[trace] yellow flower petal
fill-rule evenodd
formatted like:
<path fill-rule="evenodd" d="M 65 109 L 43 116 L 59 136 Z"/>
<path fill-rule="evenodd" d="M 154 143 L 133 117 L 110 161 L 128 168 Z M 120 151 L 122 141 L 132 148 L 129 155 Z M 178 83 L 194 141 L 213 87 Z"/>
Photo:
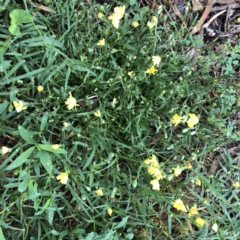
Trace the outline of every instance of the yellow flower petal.
<path fill-rule="evenodd" d="M 103 192 L 101 188 L 97 190 L 96 189 L 96 194 L 99 196 L 103 196 Z"/>
<path fill-rule="evenodd" d="M 189 113 L 189 117 L 190 117 L 188 121 L 187 122 L 189 128 L 193 128 L 195 124 L 196 125 L 199 121 L 198 117 L 194 114 Z"/>
<path fill-rule="evenodd" d="M 153 56 L 152 59 L 154 65 L 159 65 L 159 64 L 161 60 L 161 58 L 158 54 L 157 56 Z"/>
<path fill-rule="evenodd" d="M 180 116 L 177 114 L 175 114 L 175 116 L 174 114 L 170 120 L 172 124 L 176 127 L 179 123 L 181 123 L 184 117 Z"/>
<path fill-rule="evenodd" d="M 135 22 L 132 22 L 132 26 L 135 28 L 136 28 L 140 25 L 139 24 L 137 21 L 133 21 Z"/>
<path fill-rule="evenodd" d="M 2 146 L 1 149 L 2 156 L 3 156 L 7 153 L 8 153 L 10 149 L 8 147 L 4 146 Z"/>
<path fill-rule="evenodd" d="M 236 182 L 231 185 L 234 187 L 239 188 L 240 186 L 239 182 Z"/>
<path fill-rule="evenodd" d="M 190 208 L 190 214 L 194 215 L 198 215 L 199 213 L 197 209 L 197 206 L 194 206 Z"/>
<path fill-rule="evenodd" d="M 158 180 L 156 179 L 154 179 L 150 181 L 151 186 L 152 184 L 152 189 L 155 190 L 160 190 L 160 185 Z"/>
<path fill-rule="evenodd" d="M 201 186 L 201 181 L 197 178 L 196 180 L 195 178 L 195 183 L 197 186 Z"/>
<path fill-rule="evenodd" d="M 172 168 L 174 171 L 174 176 L 177 177 L 182 173 L 182 169 L 178 166 L 176 168 Z"/>
<path fill-rule="evenodd" d="M 207 222 L 203 219 L 199 217 L 198 216 L 195 220 L 196 225 L 199 227 L 203 227 L 206 223 Z"/>
<path fill-rule="evenodd" d="M 25 107 L 23 101 L 19 100 L 17 103 L 17 101 L 13 101 L 13 106 L 14 104 L 15 109 L 18 113 L 22 111 L 23 110 L 27 109 L 26 105 Z"/>
<path fill-rule="evenodd" d="M 103 13 L 99 12 L 98 13 L 98 17 L 100 20 L 103 16 Z"/>
<path fill-rule="evenodd" d="M 68 174 L 65 172 L 61 173 L 59 173 L 61 174 L 57 176 L 56 179 L 60 181 L 61 184 L 67 184 L 68 178 Z"/>
<path fill-rule="evenodd" d="M 104 38 L 100 40 L 99 40 L 97 44 L 99 46 L 105 46 L 105 38 Z"/>
<path fill-rule="evenodd" d="M 59 148 L 59 144 L 53 144 L 51 147 L 52 149 L 57 150 Z"/>
<path fill-rule="evenodd" d="M 212 231 L 213 229 L 216 233 L 218 231 L 218 227 L 217 223 L 214 223 L 212 226 Z"/>
<path fill-rule="evenodd" d="M 40 85 L 37 87 L 38 92 L 42 92 L 44 89 L 44 87 Z"/>
<path fill-rule="evenodd" d="M 107 210 L 109 215 L 112 216 L 113 211 L 111 207 L 110 209 L 108 206 Z"/>
<path fill-rule="evenodd" d="M 101 117 L 101 113 L 100 110 L 97 110 L 94 114 L 95 116 L 100 118 Z"/>
<path fill-rule="evenodd" d="M 187 210 L 182 200 L 180 199 L 176 199 L 172 204 L 174 205 L 172 206 L 178 210 L 185 212 L 187 212 Z"/>
<path fill-rule="evenodd" d="M 146 73 L 151 74 L 155 74 L 156 70 L 157 71 L 154 66 L 153 64 L 153 66 L 148 69 L 147 69 Z"/>
<path fill-rule="evenodd" d="M 77 103 L 77 102 L 76 98 L 73 97 L 70 91 L 69 93 L 69 97 L 65 103 L 67 105 L 67 109 L 70 110 L 77 106 L 79 106 Z"/>

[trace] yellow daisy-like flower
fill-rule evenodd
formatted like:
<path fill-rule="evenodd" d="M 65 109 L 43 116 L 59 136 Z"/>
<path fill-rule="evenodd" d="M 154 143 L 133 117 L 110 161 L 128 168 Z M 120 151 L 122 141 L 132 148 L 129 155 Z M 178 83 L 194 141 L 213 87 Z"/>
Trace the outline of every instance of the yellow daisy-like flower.
<path fill-rule="evenodd" d="M 185 212 L 187 212 L 187 210 L 182 200 L 180 199 L 176 199 L 175 202 L 172 202 L 174 208 L 176 208 L 178 210 Z"/>
<path fill-rule="evenodd" d="M 195 178 L 195 183 L 197 186 L 201 186 L 201 181 L 197 178 L 196 180 Z"/>
<path fill-rule="evenodd" d="M 184 117 L 180 116 L 177 114 L 175 114 L 175 116 L 174 114 L 170 120 L 172 124 L 176 127 L 179 123 L 181 123 Z"/>
<path fill-rule="evenodd" d="M 23 101 L 19 100 L 17 103 L 17 101 L 13 101 L 13 106 L 14 104 L 15 109 L 18 113 L 22 111 L 23 110 L 27 109 L 26 105 L 25 107 Z"/>
<path fill-rule="evenodd" d="M 152 56 L 152 60 L 154 65 L 159 65 L 161 60 L 161 58 L 158 54 L 157 56 Z"/>
<path fill-rule="evenodd" d="M 103 13 L 102 12 L 98 12 L 97 17 L 98 15 L 99 20 L 100 19 L 103 17 Z"/>
<path fill-rule="evenodd" d="M 103 196 L 103 192 L 101 188 L 97 190 L 96 189 L 96 194 L 99 196 Z"/>
<path fill-rule="evenodd" d="M 111 216 L 112 216 L 113 211 L 111 207 L 110 209 L 108 206 L 107 211 L 110 217 Z"/>
<path fill-rule="evenodd" d="M 55 178 L 60 181 L 61 184 L 67 184 L 68 178 L 68 174 L 65 172 L 61 172 L 60 175 L 59 175 Z"/>
<path fill-rule="evenodd" d="M 6 153 L 8 153 L 10 149 L 8 147 L 4 146 L 1 147 L 1 153 L 3 157 Z"/>
<path fill-rule="evenodd" d="M 98 110 L 95 112 L 94 113 L 95 116 L 100 118 L 101 117 L 101 113 L 100 110 Z"/>
<path fill-rule="evenodd" d="M 125 6 L 120 6 L 122 7 L 115 7 L 114 9 L 114 13 L 109 16 L 108 19 L 111 20 L 112 23 L 115 28 L 118 28 L 119 26 L 120 21 L 123 17 L 125 12 Z"/>
<path fill-rule="evenodd" d="M 159 169 L 156 170 L 158 171 L 154 171 L 156 172 L 152 175 L 155 179 L 160 180 L 164 178 L 163 171 Z"/>
<path fill-rule="evenodd" d="M 56 151 L 59 147 L 59 144 L 54 144 L 50 147 Z"/>
<path fill-rule="evenodd" d="M 152 184 L 152 189 L 155 190 L 160 190 L 160 185 L 158 180 L 156 179 L 154 179 L 150 181 L 151 186 Z"/>
<path fill-rule="evenodd" d="M 198 216 L 195 220 L 195 224 L 199 227 L 203 227 L 206 223 L 207 222 L 203 219 L 199 217 Z"/>
<path fill-rule="evenodd" d="M 135 28 L 136 28 L 140 25 L 139 24 L 137 21 L 133 21 L 135 22 L 132 22 L 132 26 Z"/>
<path fill-rule="evenodd" d="M 153 154 L 150 158 L 148 158 L 144 161 L 147 165 L 148 164 L 152 162 L 157 162 L 158 163 L 156 155 Z"/>
<path fill-rule="evenodd" d="M 185 168 L 187 169 L 191 169 L 192 167 L 191 163 L 185 163 Z"/>
<path fill-rule="evenodd" d="M 218 231 L 218 227 L 217 223 L 214 223 L 212 226 L 212 231 L 213 229 L 216 233 Z"/>
<path fill-rule="evenodd" d="M 153 66 L 148 69 L 147 69 L 146 73 L 151 74 L 155 74 L 156 70 L 157 71 L 154 66 L 153 64 Z"/>
<path fill-rule="evenodd" d="M 151 30 L 155 25 L 155 24 L 151 22 L 150 23 L 148 20 L 147 25 Z"/>
<path fill-rule="evenodd" d="M 104 38 L 100 40 L 99 40 L 97 44 L 97 46 L 105 46 L 105 38 Z"/>
<path fill-rule="evenodd" d="M 182 173 L 182 169 L 178 166 L 176 168 L 172 168 L 174 171 L 174 176 L 177 177 Z"/>
<path fill-rule="evenodd" d="M 159 169 L 159 165 L 158 162 L 153 162 L 149 164 L 147 168 L 148 172 L 150 175 L 154 175 L 158 173 Z"/>
<path fill-rule="evenodd" d="M 151 30 L 157 23 L 157 18 L 154 16 L 153 15 L 151 21 L 149 21 L 148 20 L 147 25 Z"/>
<path fill-rule="evenodd" d="M 157 17 L 153 16 L 152 17 L 151 21 L 155 24 L 157 24 L 158 20 L 157 21 Z"/>
<path fill-rule="evenodd" d="M 189 117 L 190 117 L 188 121 L 187 122 L 189 128 L 193 128 L 195 124 L 196 125 L 199 121 L 199 118 L 194 114 L 189 113 Z"/>
<path fill-rule="evenodd" d="M 231 185 L 234 187 L 239 188 L 240 186 L 239 182 L 236 182 Z"/>
<path fill-rule="evenodd" d="M 37 87 L 38 92 L 42 92 L 44 89 L 44 87 L 40 85 Z"/>

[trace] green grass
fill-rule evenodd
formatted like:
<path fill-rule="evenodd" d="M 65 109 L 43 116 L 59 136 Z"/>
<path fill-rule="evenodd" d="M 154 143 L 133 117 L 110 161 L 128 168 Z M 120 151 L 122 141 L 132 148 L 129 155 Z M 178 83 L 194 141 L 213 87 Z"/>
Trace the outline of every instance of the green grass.
<path fill-rule="evenodd" d="M 125 5 L 127 10 L 116 29 L 108 19 L 117 3 L 101 5 L 88 1 L 67 0 L 62 2 L 52 1 L 48 6 L 52 11 L 47 13 L 26 2 L 20 3 L 9 1 L 2 5 L 5 9 L 0 12 L 1 23 L 0 32 L 0 147 L 8 147 L 9 151 L 5 155 L 2 148 L 0 171 L 1 175 L 0 216 L 0 239 L 73 239 L 100 240 L 107 239 L 236 239 L 240 238 L 239 215 L 239 188 L 231 186 L 239 180 L 239 158 L 231 155 L 227 150 L 227 144 L 239 142 L 239 132 L 236 117 L 239 91 L 237 75 L 240 49 L 238 45 L 231 47 L 229 42 L 223 44 L 230 52 L 230 56 L 212 50 L 210 46 L 201 42 L 199 37 L 187 34 L 194 22 L 189 22 L 189 27 L 172 20 L 165 7 L 154 11 L 147 7 L 139 7 L 132 1 L 125 1 L 117 6 Z M 12 24 L 8 14 L 15 9 L 23 9 L 30 13 L 33 21 L 17 23 L 21 33 L 18 37 L 10 34 L 8 27 Z M 149 167 L 144 161 L 154 154 L 158 160 L 157 168 L 162 171 L 163 179 L 159 180 L 160 190 L 153 190 L 150 183 L 156 175 L 148 173 Z M 151 57 L 160 55 L 161 63 L 155 66 L 157 72 L 151 74 L 145 73 L 153 64 Z M 68 111 L 66 103 L 70 91 L 79 105 Z M 191 129 L 188 125 L 189 113 L 199 117 L 199 122 Z M 187 211 L 177 210 L 172 204 L 178 199 L 182 200 Z M 62 184 L 56 178 L 61 173 L 68 173 L 68 184 Z M 176 114 L 183 117 L 181 123 L 174 127 L 170 120 Z M 151 30 L 146 24 L 154 16 L 158 17 L 158 23 Z M 201 228 L 194 222 L 198 216 L 206 222 Z M 199 214 L 188 216 L 192 206 L 197 206 Z M 19 112 L 15 111 L 20 99 L 25 109 Z M 182 171 L 178 177 L 174 176 L 174 170 L 178 165 Z M 103 37 L 106 41 L 104 46 L 96 45 Z M 194 18 L 190 12 L 182 17 L 187 19 Z M 215 222 L 219 227 L 217 232 L 211 228 Z M 199 51 L 199 57 L 192 56 L 194 49 Z M 132 21 L 138 21 L 139 27 L 133 28 Z M 103 12 L 103 17 L 99 20 L 97 12 Z M 95 192 L 100 189 L 103 193 L 102 197 Z M 196 179 L 200 180 L 201 187 L 196 185 Z M 43 91 L 38 92 L 38 86 L 43 86 Z M 191 169 L 186 168 L 187 163 L 192 165 Z M 55 149 L 51 146 L 56 144 L 60 145 Z M 101 117 L 95 115 L 98 110 Z M 213 163 L 219 165 L 214 169 Z M 110 215 L 109 208 L 113 211 Z"/>

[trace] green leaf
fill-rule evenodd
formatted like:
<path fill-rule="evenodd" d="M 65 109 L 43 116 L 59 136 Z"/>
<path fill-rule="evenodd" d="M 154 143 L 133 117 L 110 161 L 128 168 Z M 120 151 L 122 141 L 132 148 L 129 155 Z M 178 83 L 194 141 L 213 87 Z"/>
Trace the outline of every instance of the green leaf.
<path fill-rule="evenodd" d="M 5 110 L 7 107 L 9 103 L 9 102 L 6 101 L 0 104 L 0 114 L 2 114 Z"/>
<path fill-rule="evenodd" d="M 11 163 L 6 169 L 7 170 L 11 170 L 20 166 L 25 162 L 26 162 L 28 158 L 31 154 L 35 148 L 36 147 L 32 147 L 30 148 L 24 152 Z"/>
<path fill-rule="evenodd" d="M 20 29 L 15 23 L 14 25 L 10 25 L 8 29 L 11 34 L 15 36 L 17 36 L 21 35 Z"/>
<path fill-rule="evenodd" d="M 52 172 L 53 167 L 51 158 L 48 152 L 43 151 L 39 151 L 36 156 L 37 157 L 40 159 L 41 163 L 47 172 L 48 172 L 51 176 Z"/>
<path fill-rule="evenodd" d="M 2 231 L 2 228 L 0 226 L 0 238 L 1 240 L 5 240 L 5 238 Z"/>
<path fill-rule="evenodd" d="M 13 9 L 15 10 L 11 11 L 9 15 L 11 19 L 11 25 L 15 25 L 13 24 L 19 25 L 23 23 L 28 23 L 33 22 L 33 19 L 29 12 L 25 10 L 21 9 Z"/>
<path fill-rule="evenodd" d="M 42 208 L 41 210 L 36 213 L 35 212 L 35 216 L 40 215 L 47 209 L 51 201 L 51 199 L 50 197 Z"/>
<path fill-rule="evenodd" d="M 36 143 L 32 138 L 32 136 L 23 126 L 19 125 L 18 127 L 18 131 L 20 135 L 27 143 L 32 144 L 36 144 Z"/>
<path fill-rule="evenodd" d="M 23 192 L 27 189 L 29 183 L 29 179 L 30 179 L 29 175 L 25 177 L 22 182 L 21 181 L 18 187 L 18 191 L 22 193 Z"/>
<path fill-rule="evenodd" d="M 123 218 L 121 222 L 116 226 L 113 228 L 116 229 L 126 226 L 126 224 L 128 220 L 129 216 L 128 216 L 124 218 Z"/>
<path fill-rule="evenodd" d="M 48 112 L 45 112 L 43 116 L 42 116 L 40 129 L 41 133 L 45 128 L 47 124 L 48 118 Z"/>
<path fill-rule="evenodd" d="M 56 150 L 55 151 L 52 147 L 52 145 L 44 144 L 37 144 L 37 147 L 43 150 L 55 153 L 64 154 L 68 153 L 64 150 L 65 149 L 59 148 Z"/>

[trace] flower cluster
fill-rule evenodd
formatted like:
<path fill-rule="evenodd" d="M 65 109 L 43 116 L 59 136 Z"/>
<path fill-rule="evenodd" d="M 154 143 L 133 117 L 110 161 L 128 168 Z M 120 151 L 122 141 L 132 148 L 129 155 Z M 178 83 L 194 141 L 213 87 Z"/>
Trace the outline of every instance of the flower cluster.
<path fill-rule="evenodd" d="M 161 170 L 156 156 L 154 154 L 149 158 L 144 161 L 144 162 L 147 166 L 147 170 L 149 174 L 153 177 L 153 180 L 149 183 L 152 185 L 152 189 L 155 190 L 160 190 L 160 186 L 159 181 L 160 180 L 164 178 L 164 174 L 162 170 Z"/>
<path fill-rule="evenodd" d="M 178 210 L 184 212 L 188 212 L 188 217 L 191 218 L 192 216 L 196 216 L 200 214 L 199 213 L 196 205 L 192 206 L 189 211 L 187 209 L 185 205 L 181 199 L 177 199 L 173 202 L 172 203 L 173 207 Z M 194 219 L 194 223 L 199 227 L 203 227 L 206 223 L 207 222 L 203 219 L 199 217 L 197 217 Z"/>
<path fill-rule="evenodd" d="M 198 122 L 199 124 L 199 118 L 194 114 L 189 113 L 188 116 L 189 114 L 189 118 L 187 122 L 189 128 L 193 128 L 195 124 L 196 125 Z M 175 114 L 175 116 L 174 114 L 170 120 L 171 122 L 174 126 L 175 127 L 182 122 L 183 122 L 184 117 L 177 114 Z"/>
<path fill-rule="evenodd" d="M 149 21 L 147 22 L 147 26 L 151 29 L 156 25 L 158 20 L 157 21 L 157 17 L 153 16 L 152 15 L 151 21 Z"/>
<path fill-rule="evenodd" d="M 119 26 L 120 21 L 123 17 L 125 12 L 125 6 L 120 6 L 122 7 L 115 7 L 114 9 L 114 13 L 109 16 L 108 18 L 112 23 L 115 28 L 118 28 Z"/>

